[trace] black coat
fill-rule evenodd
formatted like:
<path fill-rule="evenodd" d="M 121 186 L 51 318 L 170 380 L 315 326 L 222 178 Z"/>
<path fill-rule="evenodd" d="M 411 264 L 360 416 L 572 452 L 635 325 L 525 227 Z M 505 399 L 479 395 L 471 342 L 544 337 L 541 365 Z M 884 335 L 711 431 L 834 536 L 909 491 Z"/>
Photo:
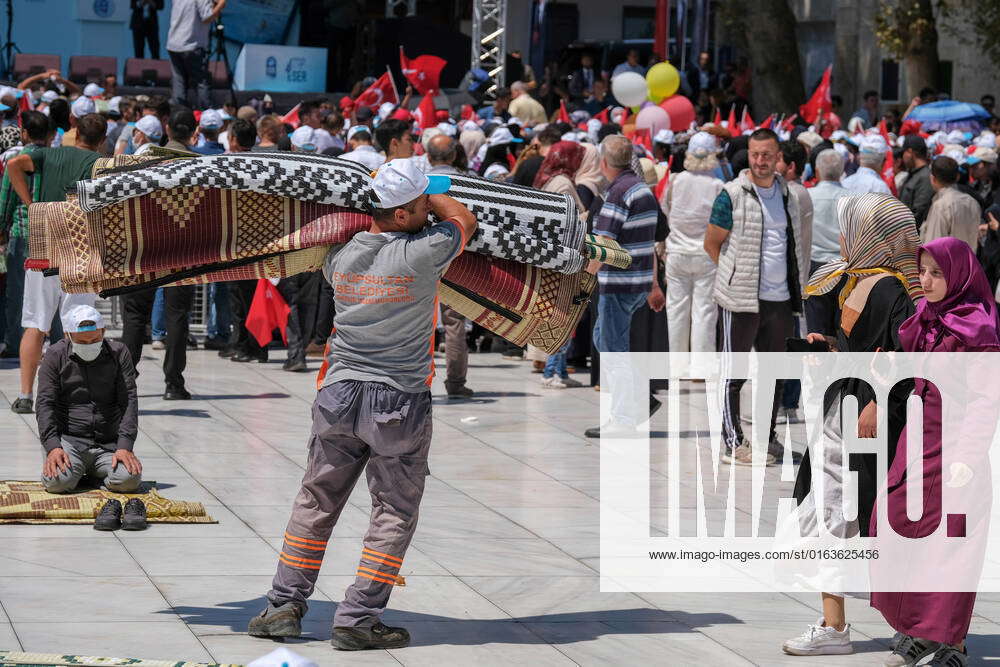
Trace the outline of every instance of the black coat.
<path fill-rule="evenodd" d="M 143 21 L 143 9 L 141 0 L 130 0 L 131 14 L 130 22 L 129 26 L 131 30 L 149 29 L 153 31 L 158 31 L 158 12 L 164 9 L 164 0 L 153 0 L 155 6 L 155 10 L 147 21 Z"/>

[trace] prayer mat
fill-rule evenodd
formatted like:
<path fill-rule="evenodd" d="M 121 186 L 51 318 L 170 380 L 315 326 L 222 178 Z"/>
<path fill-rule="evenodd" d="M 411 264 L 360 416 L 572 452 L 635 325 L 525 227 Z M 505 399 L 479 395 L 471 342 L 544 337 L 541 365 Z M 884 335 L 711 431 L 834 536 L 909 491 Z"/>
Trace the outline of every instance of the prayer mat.
<path fill-rule="evenodd" d="M 341 206 L 359 211 L 369 211 L 372 203 L 371 176 L 361 165 L 347 160 L 299 153 L 273 154 L 254 153 L 161 160 L 145 168 L 126 167 L 76 184 L 81 209 L 89 213 L 135 198 L 182 188 L 197 190 L 204 188 L 254 192 L 298 201 Z M 586 229 L 570 196 L 473 177 L 455 175 L 448 194 L 468 207 L 476 216 L 479 228 L 467 246 L 470 251 L 513 260 L 573 274 L 582 268 L 585 258 L 580 254 Z"/>
<path fill-rule="evenodd" d="M 127 667 L 239 667 L 239 665 L 214 663 L 199 663 L 179 661 L 145 660 L 137 658 L 123 658 L 34 653 L 0 650 L 0 667 L 70 667 L 75 666 L 98 667 L 112 667 L 116 666 Z"/>
<path fill-rule="evenodd" d="M 632 260 L 628 252 L 616 241 L 608 237 L 594 234 L 587 234 L 584 243 L 584 254 L 589 259 L 596 259 L 614 268 L 626 269 L 630 267 Z"/>
<path fill-rule="evenodd" d="M 117 499 L 124 505 L 127 500 L 134 497 L 143 501 L 146 506 L 148 523 L 218 523 L 205 512 L 202 503 L 170 500 L 159 495 L 155 487 L 155 482 L 143 482 L 139 494 L 120 494 L 101 489 L 88 489 L 76 493 L 52 494 L 47 492 L 40 481 L 0 481 L 0 524 L 92 524 L 96 516 L 107 500 L 113 498 Z"/>

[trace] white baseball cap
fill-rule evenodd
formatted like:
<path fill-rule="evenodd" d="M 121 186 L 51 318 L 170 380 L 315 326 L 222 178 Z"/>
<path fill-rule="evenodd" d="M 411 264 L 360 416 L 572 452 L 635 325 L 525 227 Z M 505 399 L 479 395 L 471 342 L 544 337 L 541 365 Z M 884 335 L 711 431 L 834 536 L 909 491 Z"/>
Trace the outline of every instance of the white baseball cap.
<path fill-rule="evenodd" d="M 115 96 L 107 101 L 109 111 L 120 114 L 120 110 L 121 96 Z"/>
<path fill-rule="evenodd" d="M 47 90 L 40 95 L 43 102 L 50 103 L 59 97 L 58 93 L 53 90 Z"/>
<path fill-rule="evenodd" d="M 218 116 L 224 121 L 233 120 L 233 116 L 227 113 L 224 109 L 220 108 L 213 110 L 220 115 Z"/>
<path fill-rule="evenodd" d="M 653 142 L 656 143 L 669 144 L 673 143 L 674 138 L 674 134 L 671 130 L 667 129 L 662 129 L 657 132 L 653 138 Z"/>
<path fill-rule="evenodd" d="M 967 143 L 965 133 L 961 131 L 956 129 L 948 133 L 946 137 L 946 143 L 951 144 L 963 145 Z"/>
<path fill-rule="evenodd" d="M 371 136 L 371 129 L 366 125 L 360 125 L 360 124 L 351 127 L 347 132 L 347 139 L 349 140 L 354 137 L 357 133 L 362 132 L 367 132 Z"/>
<path fill-rule="evenodd" d="M 985 146 L 979 146 L 966 160 L 966 164 L 973 165 L 982 162 L 996 164 L 998 160 L 998 152 L 993 148 Z"/>
<path fill-rule="evenodd" d="M 884 155 L 889 148 L 884 138 L 880 135 L 867 135 L 862 141 L 859 147 L 861 153 L 869 154 Z"/>
<path fill-rule="evenodd" d="M 454 137 L 457 132 L 456 126 L 448 122 L 443 122 L 439 123 L 436 127 L 438 129 L 444 134 L 450 137 Z"/>
<path fill-rule="evenodd" d="M 448 176 L 440 174 L 425 174 L 416 162 L 410 158 L 398 158 L 389 161 L 379 168 L 372 183 L 372 190 L 379 208 L 387 209 L 404 205 L 414 200 L 422 194 L 439 194 L 447 192 L 451 185 L 451 180 Z"/>
<path fill-rule="evenodd" d="M 379 106 L 377 115 L 380 120 L 384 120 L 389 117 L 396 108 L 396 104 L 389 102 L 384 102 Z"/>
<path fill-rule="evenodd" d="M 84 96 L 80 96 L 72 103 L 71 108 L 72 115 L 78 118 L 97 112 L 95 103 L 91 98 Z"/>
<path fill-rule="evenodd" d="M 296 147 L 306 151 L 315 151 L 317 147 L 315 139 L 315 134 L 314 129 L 308 126 L 301 126 L 294 131 L 290 137 L 291 144 Z"/>
<path fill-rule="evenodd" d="M 104 328 L 104 321 L 100 312 L 92 306 L 86 305 L 77 305 L 70 308 L 61 318 L 62 325 L 64 333 L 75 333 L 95 331 Z M 91 322 L 94 324 L 81 325 L 82 322 Z"/>
<path fill-rule="evenodd" d="M 992 132 L 988 130 L 984 130 L 974 141 L 974 144 L 978 147 L 996 148 L 996 135 Z"/>
<path fill-rule="evenodd" d="M 152 115 L 145 115 L 136 122 L 136 129 L 142 132 L 153 141 L 157 141 L 162 137 L 163 133 L 162 125 L 156 116 Z"/>
<path fill-rule="evenodd" d="M 501 126 L 494 129 L 494 131 L 488 136 L 487 144 L 491 147 L 508 143 L 520 143 L 524 141 L 519 138 L 515 138 L 507 127 Z"/>
<path fill-rule="evenodd" d="M 517 126 L 522 128 L 527 124 L 523 120 L 517 117 L 511 117 L 508 121 L 506 125 L 509 126 Z"/>
<path fill-rule="evenodd" d="M 467 120 L 460 126 L 462 131 L 482 131 L 482 128 L 476 122 L 471 120 Z"/>
<path fill-rule="evenodd" d="M 699 131 L 690 138 L 686 151 L 686 155 L 691 155 L 698 159 L 703 159 L 717 152 L 718 146 L 715 138 L 712 134 L 703 131 Z"/>
<path fill-rule="evenodd" d="M 212 130 L 221 128 L 224 122 L 219 112 L 213 109 L 208 109 L 203 111 L 199 122 L 199 126 L 206 129 Z"/>
<path fill-rule="evenodd" d="M 101 95 L 105 92 L 105 89 L 99 86 L 98 84 L 91 82 L 86 85 L 82 94 L 86 97 L 97 97 Z"/>

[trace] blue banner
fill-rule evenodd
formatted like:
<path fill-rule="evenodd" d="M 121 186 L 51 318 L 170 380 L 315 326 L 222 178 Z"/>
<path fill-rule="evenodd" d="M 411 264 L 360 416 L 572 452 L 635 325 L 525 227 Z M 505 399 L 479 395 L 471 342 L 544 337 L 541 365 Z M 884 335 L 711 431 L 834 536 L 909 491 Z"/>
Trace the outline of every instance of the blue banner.
<path fill-rule="evenodd" d="M 228 0 L 221 17 L 227 39 L 243 43 L 281 44 L 286 27 L 297 4 L 296 0 Z"/>

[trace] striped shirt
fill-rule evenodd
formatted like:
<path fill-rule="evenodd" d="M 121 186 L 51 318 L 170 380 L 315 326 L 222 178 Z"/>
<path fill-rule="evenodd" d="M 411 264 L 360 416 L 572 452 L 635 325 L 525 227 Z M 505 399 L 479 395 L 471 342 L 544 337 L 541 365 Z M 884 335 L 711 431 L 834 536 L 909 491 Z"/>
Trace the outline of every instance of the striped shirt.
<path fill-rule="evenodd" d="M 604 203 L 594 224 L 594 233 L 616 240 L 632 257 L 631 266 L 626 270 L 604 265 L 597 274 L 601 293 L 645 293 L 651 289 L 653 277 L 653 252 L 658 210 L 658 206 L 651 189 L 631 170 L 626 169 L 620 172 L 610 186 Z"/>
<path fill-rule="evenodd" d="M 0 232 L 7 231 L 10 239 L 21 238 L 27 239 L 29 234 L 28 217 L 28 209 L 22 202 L 14 190 L 5 169 L 0 187 Z M 33 201 L 38 201 L 41 194 L 41 178 L 33 173 L 25 173 Z M 34 145 L 28 145 L 20 154 L 33 152 L 39 148 Z"/>

